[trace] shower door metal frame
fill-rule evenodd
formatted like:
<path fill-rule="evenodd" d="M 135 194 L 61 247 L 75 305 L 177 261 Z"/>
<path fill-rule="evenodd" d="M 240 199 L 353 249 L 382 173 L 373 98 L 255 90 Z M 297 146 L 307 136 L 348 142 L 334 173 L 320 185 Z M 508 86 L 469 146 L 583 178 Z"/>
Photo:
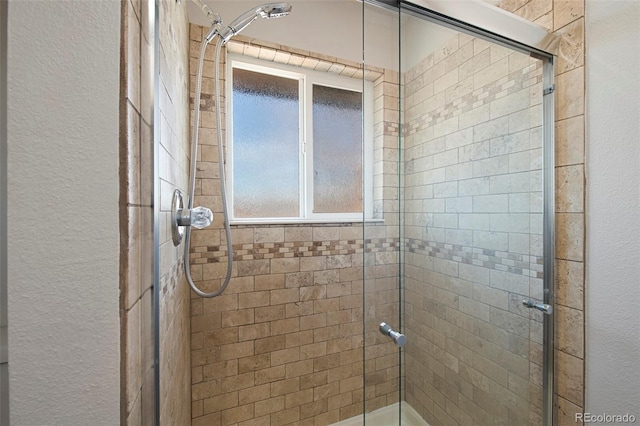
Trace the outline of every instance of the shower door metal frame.
<path fill-rule="evenodd" d="M 415 0 L 436 7 L 432 9 L 407 0 L 365 0 L 366 2 L 391 9 L 399 13 L 404 11 L 440 25 L 493 42 L 531 56 L 542 61 L 543 116 L 542 120 L 543 140 L 543 285 L 544 303 L 554 306 L 555 222 L 555 145 L 554 58 L 554 54 L 541 46 L 549 46 L 553 36 L 550 32 L 544 37 L 538 32 L 532 37 L 518 37 L 517 33 L 511 37 L 501 35 L 509 32 L 494 28 L 494 32 L 485 29 L 480 19 L 476 22 L 463 21 L 456 17 L 444 14 L 439 6 L 447 4 L 441 0 Z M 554 359 L 554 311 L 543 315 L 543 426 L 551 426 L 555 424 Z M 538 31 L 537 26 L 513 15 L 510 24 L 517 26 L 530 25 L 528 29 Z M 484 5 L 489 8 L 494 6 Z"/>
<path fill-rule="evenodd" d="M 543 62 L 543 156 L 543 245 L 544 263 L 543 267 L 544 303 L 554 306 L 555 252 L 555 104 L 555 94 L 553 56 L 546 58 L 540 58 Z M 543 316 L 543 398 L 543 417 L 544 425 L 550 426 L 555 424 L 555 404 L 554 375 L 555 371 L 554 356 L 554 319 L 555 313 L 551 312 Z"/>
<path fill-rule="evenodd" d="M 7 221 L 7 197 L 8 193 L 7 158 L 8 154 L 7 127 L 7 54 L 8 2 L 2 1 L 0 5 L 0 328 L 4 329 L 0 334 L 0 353 L 4 354 L 0 361 L 0 424 L 9 424 L 9 397 L 8 393 L 9 385 L 9 365 L 7 357 L 8 352 L 7 321 L 8 306 L 7 301 L 8 280 L 7 273 L 7 258 L 8 254 L 7 237 L 8 228 Z"/>
<path fill-rule="evenodd" d="M 160 317 L 160 199 L 160 119 L 159 89 L 160 75 L 160 37 L 159 33 L 160 21 L 160 5 L 159 0 L 153 0 L 154 13 L 153 28 L 153 64 L 151 80 L 154 86 L 153 111 L 152 119 L 153 137 L 153 245 L 153 324 L 154 347 L 153 351 L 154 355 L 153 366 L 154 370 L 153 419 L 153 425 L 160 426 L 160 420 Z"/>

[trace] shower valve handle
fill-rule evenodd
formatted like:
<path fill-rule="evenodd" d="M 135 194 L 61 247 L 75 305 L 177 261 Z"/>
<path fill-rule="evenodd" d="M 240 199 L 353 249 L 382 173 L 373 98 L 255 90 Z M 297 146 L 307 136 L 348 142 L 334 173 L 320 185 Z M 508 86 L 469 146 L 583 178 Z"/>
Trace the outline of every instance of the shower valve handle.
<path fill-rule="evenodd" d="M 202 229 L 206 227 L 210 226 L 213 220 L 213 214 L 211 210 L 201 206 L 193 208 L 190 212 L 190 225 L 198 229 Z"/>
<path fill-rule="evenodd" d="M 180 190 L 177 189 L 174 191 L 171 210 L 171 218 L 172 238 L 175 246 L 177 246 L 181 243 L 183 236 L 185 227 L 193 226 L 198 229 L 201 229 L 210 226 L 213 220 L 213 214 L 210 209 L 203 207 L 196 207 L 191 209 L 185 208 Z"/>

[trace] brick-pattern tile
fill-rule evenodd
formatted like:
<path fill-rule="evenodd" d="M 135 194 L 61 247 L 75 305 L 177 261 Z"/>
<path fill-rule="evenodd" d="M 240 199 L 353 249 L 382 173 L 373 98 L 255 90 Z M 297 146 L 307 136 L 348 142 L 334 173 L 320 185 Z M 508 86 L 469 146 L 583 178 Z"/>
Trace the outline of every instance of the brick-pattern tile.
<path fill-rule="evenodd" d="M 153 157 L 149 147 L 153 145 L 150 116 L 145 108 L 153 102 L 153 88 L 146 85 L 152 73 L 149 60 L 152 56 L 153 46 L 148 37 L 148 5 L 128 0 L 122 2 L 121 39 L 122 46 L 121 77 L 120 152 L 120 191 L 121 277 L 120 290 L 121 304 L 121 354 L 123 367 L 121 371 L 122 393 L 121 424 L 134 425 L 146 424 L 153 416 L 153 312 L 152 299 L 153 287 L 153 205 L 150 197 L 154 171 L 149 166 Z M 188 331 L 182 337 L 184 355 L 188 357 Z M 185 367 L 185 380 L 188 387 L 188 367 Z M 184 315 L 181 319 L 186 320 L 189 315 Z"/>
<path fill-rule="evenodd" d="M 560 424 L 575 424 L 575 414 L 584 411 L 584 370 L 581 366 L 584 359 L 584 204 L 585 197 L 584 178 L 584 54 L 584 0 L 551 0 L 545 7 L 551 17 L 552 29 L 559 37 L 558 54 L 555 67 L 557 92 L 556 97 L 556 210 L 561 213 L 557 215 L 556 230 L 556 302 L 559 313 L 556 323 L 556 341 L 555 356 L 557 365 L 555 390 L 558 402 L 557 417 Z M 526 18 L 535 0 L 505 0 L 499 6 Z"/>
<path fill-rule="evenodd" d="M 543 279 L 541 177 L 541 63 L 521 54 L 463 35 L 455 35 L 441 50 L 437 50 L 405 74 L 406 107 L 405 112 L 405 187 L 404 294 L 406 346 L 405 355 L 406 400 L 431 424 L 539 424 L 541 416 L 541 370 L 542 316 L 522 307 L 523 298 L 541 299 Z"/>
<path fill-rule="evenodd" d="M 153 25 L 150 21 L 152 3 L 126 0 L 122 4 L 122 88 L 120 144 L 121 148 L 121 196 L 122 274 L 121 293 L 122 355 L 124 367 L 121 372 L 123 386 L 121 423 L 128 425 L 149 424 L 155 416 L 153 402 L 154 385 L 153 322 L 153 202 L 152 198 L 153 176 L 152 124 L 154 92 L 153 85 Z M 188 424 L 191 411 L 202 410 L 202 404 L 190 404 L 191 374 L 196 378 L 203 370 L 190 371 L 190 295 L 184 279 L 182 260 L 178 248 L 173 247 L 168 223 L 170 194 L 186 179 L 178 177 L 183 170 L 179 152 L 186 152 L 188 140 L 183 138 L 184 147 L 170 142 L 169 134 L 183 136 L 188 134 L 188 94 L 185 87 L 174 82 L 171 78 L 188 78 L 184 73 L 188 59 L 180 40 L 187 42 L 189 30 L 185 6 L 163 2 L 162 22 L 172 21 L 172 30 L 163 24 L 159 30 L 162 50 L 170 59 L 163 62 L 160 71 L 162 99 L 160 103 L 162 130 L 160 149 L 163 154 L 172 153 L 159 171 L 162 181 L 161 209 L 159 221 L 161 259 L 159 284 L 161 289 L 160 312 L 160 392 L 162 396 L 160 422 L 164 424 Z M 192 343 L 194 347 L 202 346 L 203 336 L 196 336 Z"/>
<path fill-rule="evenodd" d="M 376 218 L 385 218 L 385 226 L 367 227 L 365 241 L 356 226 L 311 226 L 235 227 L 233 252 L 236 257 L 229 297 L 224 301 L 192 304 L 193 422 L 233 419 L 238 407 L 245 407 L 238 424 L 289 424 L 313 418 L 316 424 L 328 424 L 397 401 L 398 352 L 376 329 L 381 318 L 398 318 L 399 301 L 397 251 L 404 249 L 404 319 L 408 341 L 403 369 L 405 398 L 426 418 L 437 424 L 489 423 L 498 419 L 506 424 L 539 424 L 541 412 L 541 315 L 521 308 L 522 297 L 541 298 L 541 129 L 539 125 L 541 115 L 540 62 L 466 35 L 459 35 L 401 76 L 386 70 L 362 70 L 353 64 L 322 55 L 240 37 L 228 44 L 228 51 L 282 63 L 368 79 L 374 82 L 374 162 L 377 169 L 374 206 Z M 500 6 L 562 33 L 562 55 L 557 64 L 557 164 L 558 190 L 559 282 L 570 283 L 558 290 L 561 317 L 572 325 L 558 331 L 557 351 L 571 380 L 557 387 L 559 396 L 576 412 L 583 399 L 581 368 L 570 370 L 583 359 L 582 256 L 584 129 L 582 2 L 507 0 Z M 212 80 L 205 74 L 201 134 L 203 160 L 196 187 L 202 202 L 220 211 L 217 168 Z M 227 253 L 219 229 L 193 233 L 191 269 L 203 286 L 219 286 Z M 400 242 L 395 212 L 397 205 L 397 139 L 400 134 L 398 109 L 398 78 L 404 81 L 403 135 L 405 144 L 403 226 L 406 239 Z M 202 30 L 191 26 L 191 60 L 197 56 Z M 222 378 L 229 396 L 217 398 Z"/>
<path fill-rule="evenodd" d="M 171 237 L 169 218 L 171 197 L 174 189 L 178 188 L 186 193 L 187 172 L 183 165 L 188 163 L 187 153 L 189 149 L 188 89 L 181 81 L 188 79 L 188 53 L 185 48 L 189 41 L 189 27 L 186 5 L 173 2 L 160 2 L 160 25 L 156 29 L 159 33 L 161 58 L 159 72 L 160 96 L 160 143 L 158 147 L 162 161 L 159 169 L 160 185 L 160 313 L 160 420 L 160 424 L 188 424 L 191 410 L 206 409 L 208 403 L 193 405 L 190 397 L 192 376 L 208 373 L 200 369 L 192 372 L 191 353 L 191 344 L 199 346 L 212 337 L 202 333 L 191 342 L 190 317 L 191 302 L 190 291 L 184 276 L 183 246 L 174 247 Z M 150 7 L 150 2 L 141 2 L 143 8 Z M 148 105 L 142 108 L 152 112 L 152 105 Z M 152 39 L 151 32 L 144 37 Z M 152 87 L 151 80 L 145 84 Z"/>
<path fill-rule="evenodd" d="M 272 289 L 255 290 L 255 283 L 265 281 L 264 274 L 252 276 L 254 287 L 248 286 L 237 294 L 238 310 L 221 312 L 222 318 L 218 320 L 218 314 L 192 310 L 192 341 L 202 342 L 192 347 L 192 367 L 203 368 L 205 373 L 194 375 L 192 395 L 194 421 L 218 412 L 225 419 L 264 421 L 281 425 L 310 419 L 331 418 L 339 420 L 359 410 L 364 396 L 363 386 L 371 387 L 371 399 L 386 405 L 397 398 L 398 361 L 396 348 L 377 331 L 378 314 L 387 312 L 397 318 L 399 298 L 395 276 L 388 276 L 386 268 L 378 268 L 370 280 L 379 290 L 367 295 L 379 313 L 368 313 L 367 326 L 370 332 L 364 337 L 372 342 L 363 354 L 362 325 L 363 297 L 361 284 L 364 268 L 343 260 L 337 263 L 344 266 L 335 270 L 300 271 L 300 267 L 284 274 L 275 282 L 286 283 L 285 287 L 276 286 Z M 376 251 L 373 247 L 370 252 L 347 256 L 368 256 L 375 262 Z M 363 375 L 363 356 L 367 357 L 367 374 Z M 326 263 L 332 263 L 334 256 L 323 256 Z"/>
<path fill-rule="evenodd" d="M 234 226 L 232 231 L 234 262 L 231 281 L 224 295 L 214 299 L 191 298 L 192 424 L 315 424 L 326 425 L 361 413 L 365 397 L 368 411 L 398 401 L 398 350 L 376 330 L 381 316 L 398 318 L 397 252 L 401 249 L 396 222 L 391 219 L 388 225 L 374 223 L 363 232 L 362 224 Z M 396 205 L 383 203 L 385 194 L 397 193 L 397 157 L 398 117 L 393 115 L 398 103 L 398 73 L 372 67 L 363 71 L 357 63 L 254 40 L 240 36 L 229 42 L 227 52 L 239 53 L 271 61 L 370 80 L 374 86 L 375 110 L 374 161 L 376 165 L 376 218 L 383 218 L 386 209 L 394 213 Z M 218 185 L 213 86 L 206 70 L 212 68 L 211 56 L 205 57 L 200 138 L 201 149 L 196 188 L 199 203 L 221 212 Z M 200 287 L 215 289 L 226 272 L 227 249 L 220 223 L 214 223 L 213 229 L 193 232 L 191 248 L 191 273 Z M 197 58 L 203 28 L 191 25 L 190 57 L 192 65 Z M 365 270 L 373 288 L 363 297 L 363 280 Z M 195 67 L 191 66 L 193 91 Z M 366 338 L 372 346 L 363 349 Z M 371 306 L 365 317 L 363 306 Z M 363 321 L 368 332 L 363 337 Z"/>

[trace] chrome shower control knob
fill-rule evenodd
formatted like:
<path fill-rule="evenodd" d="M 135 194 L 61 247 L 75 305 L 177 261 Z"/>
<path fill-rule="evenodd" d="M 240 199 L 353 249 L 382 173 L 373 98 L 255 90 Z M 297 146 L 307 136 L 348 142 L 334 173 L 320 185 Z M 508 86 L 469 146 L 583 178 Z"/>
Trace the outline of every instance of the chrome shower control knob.
<path fill-rule="evenodd" d="M 211 210 L 201 206 L 190 209 L 185 208 L 180 190 L 176 189 L 174 192 L 173 196 L 171 212 L 171 219 L 172 237 L 174 245 L 177 246 L 181 243 L 186 227 L 192 226 L 198 229 L 201 229 L 210 226 L 213 220 L 213 214 Z"/>
<path fill-rule="evenodd" d="M 213 214 L 211 210 L 201 206 L 193 208 L 190 212 L 190 225 L 198 229 L 202 229 L 206 227 L 210 226 L 213 220 Z"/>

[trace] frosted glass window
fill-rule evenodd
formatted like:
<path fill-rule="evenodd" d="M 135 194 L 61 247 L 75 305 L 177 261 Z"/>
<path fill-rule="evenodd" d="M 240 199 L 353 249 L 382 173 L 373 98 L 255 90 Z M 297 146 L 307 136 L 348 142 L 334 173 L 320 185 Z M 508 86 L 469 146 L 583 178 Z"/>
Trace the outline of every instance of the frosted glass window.
<path fill-rule="evenodd" d="M 231 54 L 228 57 L 228 111 L 226 123 L 229 135 L 227 154 L 231 172 L 229 178 L 232 223 L 268 223 L 360 221 L 365 217 L 373 217 L 373 203 L 364 194 L 373 194 L 373 82 L 324 72 L 292 67 Z"/>
<path fill-rule="evenodd" d="M 313 85 L 313 213 L 354 213 L 362 211 L 362 132 L 363 128 L 362 105 L 362 94 L 358 92 L 318 85 Z"/>
<path fill-rule="evenodd" d="M 300 209 L 299 178 L 299 87 L 298 80 L 233 68 L 233 201 L 234 217 L 243 218 L 298 217 Z"/>

